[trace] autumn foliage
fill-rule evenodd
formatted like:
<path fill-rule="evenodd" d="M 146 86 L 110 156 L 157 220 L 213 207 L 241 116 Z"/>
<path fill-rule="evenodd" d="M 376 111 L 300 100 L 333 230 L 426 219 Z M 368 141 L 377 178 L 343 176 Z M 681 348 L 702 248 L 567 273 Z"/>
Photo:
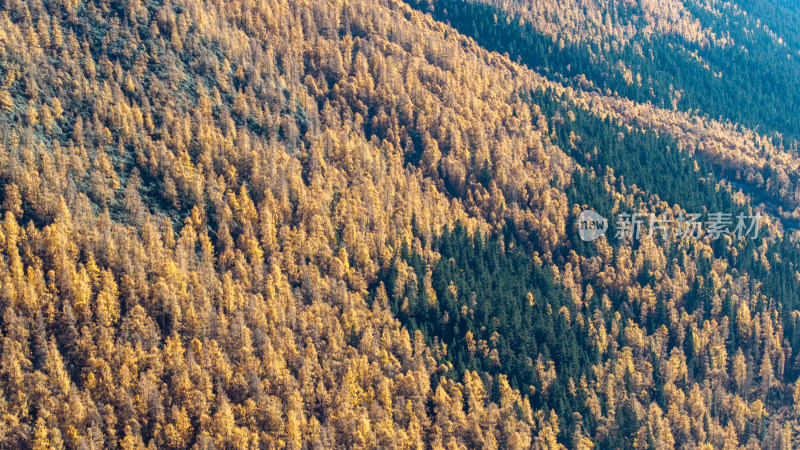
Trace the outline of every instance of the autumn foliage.
<path fill-rule="evenodd" d="M 639 106 L 564 89 L 397 0 L 285 1 L 2 0 L 0 4 L 0 440 L 8 448 L 442 448 L 585 447 L 626 432 L 631 444 L 671 446 L 788 446 L 799 359 L 785 337 L 780 300 L 760 291 L 757 279 L 733 269 L 705 242 L 681 242 L 672 254 L 652 242 L 635 247 L 599 240 L 594 257 L 564 249 L 576 211 L 566 193 L 576 173 L 601 183 L 616 206 L 673 213 L 681 209 L 608 175 L 591 174 L 556 144 L 549 118 L 522 94 L 555 88 L 571 105 L 628 123 Z M 579 395 L 592 418 L 559 417 L 552 408 L 533 408 L 531 392 L 500 371 L 493 378 L 475 369 L 453 375 L 443 363 L 448 349 L 400 319 L 390 307 L 420 285 L 428 300 L 438 298 L 429 273 L 441 260 L 433 239 L 458 225 L 471 236 L 513 234 L 525 256 L 550 272 L 553 284 L 575 305 L 554 311 L 587 336 L 597 358 L 588 377 L 557 381 L 556 360 L 530 358 L 539 386 L 569 385 L 568 396 Z M 635 305 L 639 317 L 623 320 L 609 298 Z M 401 274 L 404 288 L 387 292 L 382 277 L 392 269 Z M 644 324 L 656 308 L 663 308 L 664 325 L 650 331 Z M 711 124 L 709 142 L 728 142 L 723 125 Z M 492 341 L 477 339 L 476 354 L 492 359 Z M 765 244 L 754 253 L 761 266 L 774 257 Z M 420 255 L 419 272 L 402 260 L 402 253 Z M 662 131 L 672 120 L 661 114 L 653 127 Z M 692 295 L 705 310 L 686 307 Z M 679 139 L 695 139 L 688 125 Z"/>

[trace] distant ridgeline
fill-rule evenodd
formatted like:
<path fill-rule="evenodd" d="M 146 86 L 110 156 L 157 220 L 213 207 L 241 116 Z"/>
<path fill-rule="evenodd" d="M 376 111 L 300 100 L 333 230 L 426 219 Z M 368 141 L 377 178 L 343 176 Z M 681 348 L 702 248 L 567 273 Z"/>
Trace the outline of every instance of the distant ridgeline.
<path fill-rule="evenodd" d="M 703 45 L 688 41 L 679 35 L 660 34 L 636 40 L 634 45 L 608 46 L 591 42 L 557 41 L 510 13 L 499 9 L 481 0 L 407 0 L 411 6 L 432 14 L 436 20 L 444 21 L 488 50 L 503 53 L 537 71 L 577 87 L 583 76 L 601 91 L 609 90 L 637 102 L 651 102 L 659 107 L 672 108 L 674 99 L 678 109 L 742 124 L 752 129 L 783 134 L 786 145 L 800 137 L 800 90 L 795 88 L 800 82 L 800 25 L 796 8 L 787 3 L 780 9 L 765 1 L 755 2 L 751 9 L 769 18 L 768 22 L 792 40 L 785 46 L 780 44 L 749 16 L 729 14 L 722 21 L 706 10 L 687 1 L 687 8 L 701 23 L 720 35 L 730 37 L 736 45 Z M 617 10 L 607 12 L 615 16 L 643 15 L 636 3 L 612 2 Z M 620 60 L 632 74 L 641 76 L 640 81 L 632 80 L 617 67 Z"/>

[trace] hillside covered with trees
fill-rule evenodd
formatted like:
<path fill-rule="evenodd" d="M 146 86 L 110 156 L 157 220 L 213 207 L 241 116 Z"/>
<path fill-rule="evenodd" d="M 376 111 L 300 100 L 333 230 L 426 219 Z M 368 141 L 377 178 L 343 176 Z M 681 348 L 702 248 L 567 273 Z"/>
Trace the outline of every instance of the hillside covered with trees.
<path fill-rule="evenodd" d="M 797 15 L 790 2 L 744 5 L 668 1 L 661 10 L 648 2 L 601 2 L 596 9 L 509 1 L 409 0 L 0 0 L 0 446 L 10 448 L 734 448 L 790 448 L 800 434 L 800 233 L 790 227 L 800 216 L 794 85 L 800 30 L 779 20 L 775 8 Z M 620 214 L 654 214 L 670 220 L 692 212 L 762 215 L 758 237 L 616 239 L 612 233 L 588 243 L 578 238 L 578 216 L 586 208 L 611 219 Z M 788 78 L 766 83 L 726 75 L 759 63 Z M 759 45 L 784 46 L 790 57 L 775 56 Z M 576 11 L 609 20 L 579 20 Z M 607 65 L 621 59 L 630 74 Z"/>

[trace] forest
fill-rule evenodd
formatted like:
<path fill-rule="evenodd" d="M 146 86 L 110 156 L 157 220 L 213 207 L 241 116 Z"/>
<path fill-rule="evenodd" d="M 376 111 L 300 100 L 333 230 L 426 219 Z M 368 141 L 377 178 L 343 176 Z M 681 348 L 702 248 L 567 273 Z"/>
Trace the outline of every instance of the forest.
<path fill-rule="evenodd" d="M 785 226 L 800 218 L 800 161 L 796 115 L 800 33 L 797 7 L 788 1 L 718 2 L 519 2 L 515 0 L 157 0 L 0 0 L 0 447 L 41 449 L 242 448 L 790 448 L 800 437 L 800 231 Z M 653 214 L 668 220 L 693 212 L 763 215 L 758 237 L 667 237 L 579 239 L 578 214 L 587 208 L 609 218 L 622 214 Z"/>

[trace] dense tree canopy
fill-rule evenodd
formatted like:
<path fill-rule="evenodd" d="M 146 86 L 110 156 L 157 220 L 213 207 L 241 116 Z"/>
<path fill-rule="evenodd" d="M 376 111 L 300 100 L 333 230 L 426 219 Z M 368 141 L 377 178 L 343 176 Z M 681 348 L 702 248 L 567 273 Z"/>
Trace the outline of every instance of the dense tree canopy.
<path fill-rule="evenodd" d="M 786 224 L 800 197 L 795 187 L 799 161 L 790 143 L 758 134 L 749 116 L 728 116 L 744 125 L 698 117 L 659 100 L 665 80 L 653 81 L 655 95 L 605 91 L 616 79 L 597 66 L 581 44 L 603 34 L 579 32 L 557 52 L 551 52 L 552 34 L 538 36 L 497 3 L 472 14 L 474 35 L 454 18 L 477 4 L 462 2 L 420 4 L 415 1 L 0 0 L 0 444 L 10 448 L 509 448 L 725 446 L 787 447 L 797 434 L 800 315 L 797 310 L 800 252 Z M 673 217 L 697 209 L 765 215 L 759 239 L 578 240 L 576 219 L 585 207 L 610 217 L 623 212 Z M 663 40 L 646 43 L 683 63 L 692 44 L 726 59 L 726 38 L 717 27 L 687 27 L 676 37 L 666 32 L 685 17 L 673 12 L 645 18 Z M 644 37 L 633 29 L 609 55 L 628 55 Z M 770 133 L 787 124 L 759 109 L 751 111 Z M 549 60 L 534 65 L 520 56 L 539 45 Z M 723 180 L 735 177 L 767 200 L 745 195 Z M 593 87 L 572 78 L 596 70 Z M 709 104 L 733 111 L 733 95 Z M 684 50 L 666 51 L 671 39 L 683 39 Z"/>

